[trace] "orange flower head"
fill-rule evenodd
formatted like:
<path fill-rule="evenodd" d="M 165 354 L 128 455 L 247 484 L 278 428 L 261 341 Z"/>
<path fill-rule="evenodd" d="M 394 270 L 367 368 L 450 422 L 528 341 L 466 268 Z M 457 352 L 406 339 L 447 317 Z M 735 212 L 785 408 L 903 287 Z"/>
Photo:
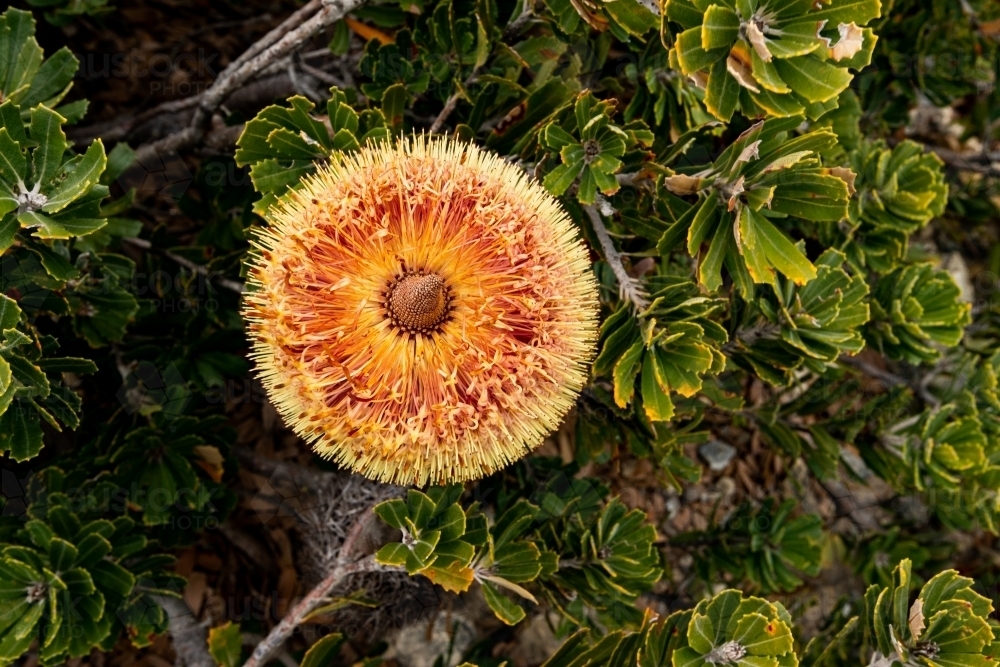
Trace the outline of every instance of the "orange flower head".
<path fill-rule="evenodd" d="M 284 419 L 321 454 L 373 479 L 400 484 L 435 484 L 474 479 L 490 474 L 526 454 L 558 426 L 584 385 L 597 336 L 598 298 L 588 254 L 573 224 L 556 200 L 518 167 L 474 146 L 441 139 L 416 138 L 338 155 L 270 214 L 272 223 L 254 242 L 244 309 L 260 378 Z"/>

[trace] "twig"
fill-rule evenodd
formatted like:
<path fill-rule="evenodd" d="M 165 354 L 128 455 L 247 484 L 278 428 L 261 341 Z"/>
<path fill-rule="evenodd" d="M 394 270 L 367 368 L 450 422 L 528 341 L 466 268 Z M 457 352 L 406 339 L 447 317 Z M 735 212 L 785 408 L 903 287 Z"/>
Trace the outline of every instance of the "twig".
<path fill-rule="evenodd" d="M 217 273 L 210 272 L 207 268 L 170 251 L 155 249 L 148 240 L 132 237 L 123 237 L 123 241 L 139 248 L 157 253 L 193 272 L 216 282 L 223 287 L 240 294 L 245 291 L 243 283 L 223 277 Z"/>
<path fill-rule="evenodd" d="M 889 386 L 909 386 L 907 380 L 889 371 L 880 368 L 860 358 L 843 355 L 837 360 L 843 364 L 849 366 L 881 381 Z"/>
<path fill-rule="evenodd" d="M 851 491 L 838 479 L 830 479 L 826 480 L 818 476 L 814 478 L 823 489 L 834 504 L 839 514 L 849 520 L 862 535 L 879 529 L 880 525 L 872 512 L 862 512 L 862 510 L 872 510 L 871 506 L 863 507 L 856 506 Z"/>
<path fill-rule="evenodd" d="M 207 630 L 205 626 L 197 622 L 192 611 L 182 599 L 165 596 L 151 596 L 164 610 L 168 614 L 169 630 L 177 657 L 177 664 L 186 667 L 216 667 L 216 663 L 208 652 L 207 635 Z"/>
<path fill-rule="evenodd" d="M 505 27 L 504 34 L 505 39 L 516 36 L 523 27 L 531 19 L 534 14 L 533 7 L 533 0 L 522 0 L 522 9 L 520 14 Z"/>
<path fill-rule="evenodd" d="M 984 152 L 979 154 L 965 155 L 942 147 L 925 144 L 926 148 L 940 157 L 947 165 L 956 169 L 993 176 L 1000 177 L 1000 153 L 990 153 Z"/>
<path fill-rule="evenodd" d="M 305 79 L 305 77 L 300 77 L 296 70 L 296 64 L 293 60 L 289 60 L 287 67 L 287 72 L 289 77 L 296 92 L 302 95 L 314 103 L 319 103 L 324 99 L 322 95 L 311 86 Z"/>
<path fill-rule="evenodd" d="M 722 352 L 728 356 L 732 354 L 741 348 L 747 349 L 753 345 L 757 340 L 764 339 L 773 339 L 779 337 L 781 330 L 781 325 L 768 322 L 766 323 L 757 325 L 743 329 L 738 330 L 734 336 L 726 343 L 722 347 Z"/>
<path fill-rule="evenodd" d="M 143 163 L 163 152 L 173 152 L 195 145 L 209 128 L 212 115 L 234 91 L 273 63 L 291 54 L 302 42 L 359 6 L 364 0 L 311 0 L 308 4 L 291 16 L 253 45 L 223 71 L 211 86 L 200 97 L 189 126 L 164 138 L 140 147 L 136 153 L 136 160 Z"/>
<path fill-rule="evenodd" d="M 640 171 L 641 172 L 633 172 L 616 174 L 616 179 L 619 185 L 624 186 L 636 186 L 640 181 L 652 179 L 650 175 Z"/>
<path fill-rule="evenodd" d="M 926 384 L 921 379 L 917 378 L 910 380 L 878 367 L 860 358 L 843 355 L 837 359 L 842 364 L 852 367 L 866 374 L 883 382 L 888 386 L 903 386 L 908 387 L 912 390 L 927 404 L 936 407 L 941 406 L 941 401 L 929 391 Z"/>
<path fill-rule="evenodd" d="M 588 205 L 583 207 L 589 217 L 606 259 L 619 284 L 619 291 L 621 298 L 631 303 L 636 310 L 644 310 L 649 304 L 647 297 L 639 283 L 629 275 L 625 269 L 622 257 L 615 247 L 604 224 L 600 213 L 594 205 Z"/>
<path fill-rule="evenodd" d="M 454 110 L 461 96 L 460 92 L 456 91 L 447 100 L 442 110 L 437 116 L 428 131 L 432 134 L 439 132 L 444 123 Z M 463 84 L 465 88 L 475 82 L 479 69 L 477 66 Z"/>
<path fill-rule="evenodd" d="M 347 87 L 347 84 L 339 78 L 323 70 L 308 64 L 305 60 L 303 55 L 303 59 L 298 64 L 301 69 L 306 73 L 312 76 L 321 82 L 330 85 L 335 85 L 342 89 Z"/>
<path fill-rule="evenodd" d="M 274 44 L 289 31 L 292 26 L 299 25 L 315 14 L 323 4 L 323 0 L 310 0 L 307 4 L 297 10 L 278 26 L 270 31 L 266 35 L 246 49 L 237 59 L 230 63 L 217 78 L 216 82 L 231 74 Z"/>
<path fill-rule="evenodd" d="M 373 555 L 357 561 L 350 561 L 366 525 L 374 515 L 373 511 L 365 514 L 351 529 L 341 548 L 338 559 L 327 576 L 288 612 L 285 616 L 255 648 L 250 658 L 245 662 L 243 667 L 262 667 L 292 634 L 297 626 L 315 609 L 322 604 L 332 590 L 345 578 L 353 574 L 380 570 L 384 567 L 376 563 Z"/>
<path fill-rule="evenodd" d="M 299 663 L 286 651 L 280 651 L 274 655 L 273 659 L 278 661 L 287 667 L 298 667 Z M 244 646 L 255 646 L 263 640 L 263 636 L 255 633 L 245 632 L 241 634 L 241 644 Z"/>
<path fill-rule="evenodd" d="M 924 142 L 920 142 L 925 149 L 934 153 L 949 166 L 960 170 L 1000 177 L 1000 151 L 985 151 L 974 153 L 960 153 L 951 149 Z M 888 144 L 895 147 L 900 141 L 890 137 Z"/>
<path fill-rule="evenodd" d="M 317 492 L 333 477 L 334 473 L 325 472 L 288 461 L 282 461 L 257 454 L 251 448 L 237 444 L 231 449 L 240 461 L 242 467 L 261 475 L 274 476 L 276 475 L 282 479 L 286 479 L 298 488 L 303 488 L 313 493 Z"/>
<path fill-rule="evenodd" d="M 442 110 L 435 119 L 430 127 L 429 132 L 433 134 L 439 132 L 443 124 L 453 111 L 457 105 L 457 103 L 460 98 L 460 93 L 456 91 L 447 100 Z"/>
<path fill-rule="evenodd" d="M 142 144 L 157 140 L 187 126 L 201 97 L 200 93 L 190 97 L 163 103 L 133 116 L 124 116 L 86 126 L 67 128 L 67 134 L 74 142 L 86 144 L 99 137 L 108 145 L 122 140 Z M 247 111 L 252 116 L 263 106 L 269 104 L 276 99 L 284 98 L 296 92 L 286 70 L 266 75 L 259 73 L 256 79 L 233 92 L 224 102 L 225 109 Z M 210 142 L 220 131 L 213 127 L 207 137 Z M 312 76 L 316 75 L 300 64 L 301 68 Z"/>

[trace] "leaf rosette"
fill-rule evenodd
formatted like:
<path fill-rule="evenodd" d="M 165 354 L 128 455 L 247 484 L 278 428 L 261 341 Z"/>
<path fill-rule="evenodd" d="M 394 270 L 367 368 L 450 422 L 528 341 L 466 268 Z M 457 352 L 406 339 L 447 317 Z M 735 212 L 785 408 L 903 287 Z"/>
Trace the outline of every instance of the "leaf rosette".
<path fill-rule="evenodd" d="M 848 87 L 853 77 L 850 69 L 858 70 L 870 64 L 876 38 L 872 29 L 861 27 L 881 15 L 881 2 L 876 0 L 666 0 L 666 18 L 682 27 L 670 52 L 671 66 L 704 85 L 706 109 L 718 119 L 728 122 L 738 108 L 748 117 L 787 117 L 805 113 L 814 119 L 837 105 L 836 97 Z"/>

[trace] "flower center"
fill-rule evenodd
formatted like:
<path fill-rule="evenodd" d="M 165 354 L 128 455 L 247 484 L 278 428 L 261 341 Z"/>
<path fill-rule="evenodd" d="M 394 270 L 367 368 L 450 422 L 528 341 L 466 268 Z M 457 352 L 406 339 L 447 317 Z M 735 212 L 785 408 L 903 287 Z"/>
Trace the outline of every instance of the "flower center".
<path fill-rule="evenodd" d="M 410 333 L 428 333 L 436 329 L 449 315 L 451 300 L 450 291 L 442 277 L 435 273 L 409 273 L 391 283 L 386 296 L 386 307 L 390 318 L 394 325 Z"/>
<path fill-rule="evenodd" d="M 30 585 L 27 590 L 27 601 L 32 604 L 42 600 L 47 596 L 48 588 L 46 584 L 41 582 L 37 582 Z"/>
<path fill-rule="evenodd" d="M 922 657 L 928 658 L 932 660 L 937 658 L 940 651 L 939 646 L 935 643 L 930 641 L 919 641 L 911 652 L 915 655 Z"/>
<path fill-rule="evenodd" d="M 729 641 L 721 645 L 712 649 L 704 658 L 706 662 L 714 664 L 727 663 L 733 663 L 738 661 L 746 655 L 746 650 L 744 646 L 735 641 Z"/>

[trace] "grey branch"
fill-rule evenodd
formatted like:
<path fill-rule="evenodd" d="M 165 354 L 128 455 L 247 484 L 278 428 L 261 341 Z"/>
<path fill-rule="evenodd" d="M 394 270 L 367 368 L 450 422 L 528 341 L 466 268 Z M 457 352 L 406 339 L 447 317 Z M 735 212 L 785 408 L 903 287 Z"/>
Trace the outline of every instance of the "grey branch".
<path fill-rule="evenodd" d="M 743 350 L 749 349 L 757 340 L 766 339 L 774 339 L 779 337 L 781 332 L 781 325 L 768 322 L 764 322 L 747 328 L 739 329 L 736 333 L 722 348 L 723 353 L 729 356 L 742 349 Z"/>
<path fill-rule="evenodd" d="M 312 0 L 253 45 L 222 72 L 211 86 L 197 100 L 197 105 L 189 125 L 183 129 L 154 142 L 141 146 L 136 153 L 137 162 L 143 163 L 164 152 L 172 152 L 187 148 L 199 142 L 211 124 L 212 116 L 232 93 L 270 65 L 288 56 L 306 40 L 343 17 L 362 4 L 363 0 Z"/>
<path fill-rule="evenodd" d="M 893 386 L 901 386 L 908 387 L 918 395 L 927 405 L 938 406 L 942 403 L 937 397 L 931 394 L 927 386 L 930 378 L 926 377 L 916 377 L 910 380 L 889 371 L 880 368 L 858 357 L 843 355 L 838 358 L 838 361 L 880 381 L 888 387 Z"/>
<path fill-rule="evenodd" d="M 600 213 L 594 205 L 588 205 L 584 207 L 597 236 L 606 259 L 619 284 L 619 291 L 621 298 L 631 303 L 636 310 L 644 310 L 649 304 L 647 296 L 637 280 L 629 276 L 625 268 L 621 254 L 616 249 L 604 224 Z"/>
<path fill-rule="evenodd" d="M 454 110 L 461 96 L 460 92 L 456 91 L 447 100 L 442 110 L 437 116 L 433 122 L 429 130 L 431 134 L 437 133 Z M 476 81 L 479 68 L 477 66 L 463 84 L 467 87 Z"/>
<path fill-rule="evenodd" d="M 131 237 L 123 237 L 123 241 L 133 246 L 157 253 L 193 272 L 214 281 L 226 289 L 239 293 L 244 293 L 244 283 L 223 277 L 215 273 L 210 272 L 206 267 L 169 251 L 155 249 L 148 240 Z"/>
<path fill-rule="evenodd" d="M 183 667 L 216 667 L 216 663 L 208 652 L 207 635 L 207 628 L 196 620 L 193 613 L 184 600 L 166 596 L 153 596 L 154 600 L 161 606 L 168 615 L 169 629 L 177 659 L 176 664 Z"/>
<path fill-rule="evenodd" d="M 366 525 L 375 516 L 373 511 L 368 511 L 351 529 L 340 550 L 339 556 L 325 578 L 288 612 L 285 616 L 255 648 L 243 667 L 263 667 L 271 657 L 277 653 L 302 621 L 328 598 L 331 591 L 347 577 L 354 574 L 385 569 L 375 561 L 372 555 L 356 561 L 351 560 L 355 552 Z"/>
<path fill-rule="evenodd" d="M 533 0 L 523 0 L 521 11 L 518 16 L 507 25 L 504 31 L 504 35 L 505 41 L 518 35 L 523 28 L 531 19 L 534 15 Z"/>

